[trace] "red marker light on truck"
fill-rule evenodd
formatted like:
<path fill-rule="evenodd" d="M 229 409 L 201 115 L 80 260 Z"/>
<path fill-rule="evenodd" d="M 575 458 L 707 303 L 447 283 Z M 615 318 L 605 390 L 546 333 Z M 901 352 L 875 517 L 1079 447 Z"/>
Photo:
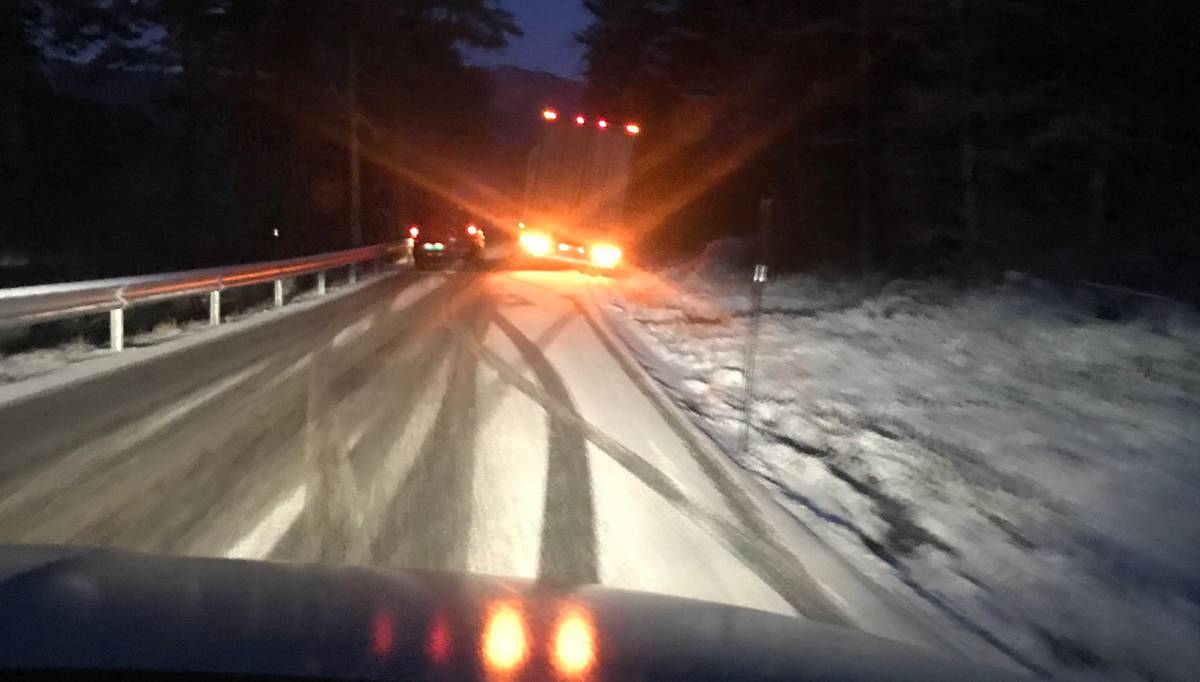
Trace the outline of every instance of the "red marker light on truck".
<path fill-rule="evenodd" d="M 599 119 L 597 122 L 597 126 L 601 129 L 606 129 L 609 125 L 608 121 L 604 119 Z"/>
<path fill-rule="evenodd" d="M 556 121 L 558 118 L 558 114 L 555 110 L 551 109 L 547 109 L 542 112 L 543 118 L 547 121 Z"/>
<path fill-rule="evenodd" d="M 634 123 L 630 123 L 625 126 L 626 132 L 631 135 L 635 135 L 639 134 L 641 130 L 639 125 Z"/>
<path fill-rule="evenodd" d="M 473 224 L 469 224 L 466 229 L 469 235 L 473 235 L 477 234 L 478 230 L 477 226 Z"/>
<path fill-rule="evenodd" d="M 582 126 L 586 124 L 586 119 L 583 115 L 578 115 L 574 120 L 577 126 Z"/>
<path fill-rule="evenodd" d="M 420 232 L 418 226 L 414 225 L 409 228 L 408 232 L 411 238 L 417 238 Z"/>

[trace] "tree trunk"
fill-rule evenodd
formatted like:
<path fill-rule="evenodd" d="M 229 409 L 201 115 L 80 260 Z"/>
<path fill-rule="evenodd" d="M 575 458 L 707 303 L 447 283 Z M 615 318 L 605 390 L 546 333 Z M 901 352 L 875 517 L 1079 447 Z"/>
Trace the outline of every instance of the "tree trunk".
<path fill-rule="evenodd" d="M 351 245 L 355 247 L 362 245 L 361 202 L 361 170 L 358 128 L 358 76 L 357 41 L 354 30 L 354 25 L 348 11 L 346 32 L 347 50 L 347 139 L 349 174 L 349 221 Z"/>
<path fill-rule="evenodd" d="M 871 131 L 870 106 L 868 78 L 871 66 L 870 15 L 869 0 L 858 0 L 858 78 L 857 97 L 858 119 L 858 203 L 857 210 L 858 262 L 860 270 L 865 273 L 873 268 L 873 235 L 874 229 L 872 221 L 872 175 L 871 158 L 873 151 Z"/>
<path fill-rule="evenodd" d="M 24 176 L 22 172 L 24 137 L 24 99 L 26 84 L 25 69 L 28 63 L 23 57 L 23 36 L 20 11 L 15 3 L 0 10 L 0 181 L 3 185 L 0 189 L 0 252 L 4 252 L 6 244 L 11 247 L 25 228 L 22 203 L 27 195 L 23 190 Z"/>
<path fill-rule="evenodd" d="M 964 238 L 973 244 L 979 241 L 979 231 L 977 173 L 977 148 L 974 134 L 972 85 L 973 77 L 967 22 L 965 15 L 965 0 L 952 0 L 951 4 L 957 26 L 958 40 L 957 56 L 959 63 L 958 95 L 961 112 L 959 153 L 961 186 L 962 192 L 960 210 Z"/>
<path fill-rule="evenodd" d="M 1107 213 L 1106 199 L 1108 182 L 1108 163 L 1099 161 L 1097 166 L 1093 169 L 1089 184 L 1089 189 L 1091 197 L 1091 213 L 1088 232 L 1088 245 L 1090 250 L 1094 251 L 1100 246 Z"/>
<path fill-rule="evenodd" d="M 199 147 L 201 143 L 199 130 L 198 109 L 202 104 L 200 93 L 203 78 L 201 62 L 190 16 L 179 19 L 179 34 L 182 75 L 182 133 L 178 175 L 175 195 L 177 216 L 176 231 L 172 234 L 163 235 L 167 241 L 161 253 L 168 254 L 171 263 L 151 263 L 152 266 L 173 268 L 197 265 L 185 261 L 196 256 L 196 250 L 192 247 L 198 240 L 202 209 L 196 186 L 200 178 L 200 162 Z"/>

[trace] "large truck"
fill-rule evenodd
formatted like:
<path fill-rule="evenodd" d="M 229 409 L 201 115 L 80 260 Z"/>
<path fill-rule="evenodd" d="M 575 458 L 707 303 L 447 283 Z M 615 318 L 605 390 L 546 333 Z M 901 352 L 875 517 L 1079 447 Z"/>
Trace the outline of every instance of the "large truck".
<path fill-rule="evenodd" d="M 538 143 L 529 154 L 519 241 L 524 256 L 585 264 L 604 269 L 613 269 L 621 265 L 624 255 L 622 249 L 627 237 L 624 220 L 626 192 L 629 184 L 635 140 L 642 130 L 637 124 L 630 122 L 616 123 L 602 117 L 591 117 L 581 114 L 565 117 L 552 107 L 542 111 L 543 130 Z"/>

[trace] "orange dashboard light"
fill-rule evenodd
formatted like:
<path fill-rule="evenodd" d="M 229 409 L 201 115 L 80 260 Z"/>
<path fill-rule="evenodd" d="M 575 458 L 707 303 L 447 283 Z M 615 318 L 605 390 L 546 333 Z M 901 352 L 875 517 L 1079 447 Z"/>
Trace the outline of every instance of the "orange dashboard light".
<path fill-rule="evenodd" d="M 558 114 L 555 110 L 551 109 L 547 109 L 542 112 L 543 118 L 547 121 L 556 121 L 558 118 Z"/>
<path fill-rule="evenodd" d="M 375 613 L 371 626 L 371 647 L 374 654 L 378 657 L 383 658 L 387 657 L 392 653 L 395 641 L 395 626 L 394 621 L 390 613 L 380 611 Z"/>
<path fill-rule="evenodd" d="M 453 640 L 449 625 L 444 615 L 438 614 L 433 619 L 430 626 L 426 643 L 426 653 L 434 663 L 442 664 L 448 661 L 452 652 Z"/>
<path fill-rule="evenodd" d="M 634 123 L 630 123 L 625 126 L 625 131 L 631 135 L 635 135 L 640 134 L 641 130 L 639 125 Z"/>
<path fill-rule="evenodd" d="M 513 605 L 501 604 L 493 608 L 488 617 L 481 645 L 481 649 L 485 665 L 490 669 L 497 671 L 511 671 L 523 664 L 528 655 L 528 641 L 525 625 L 521 614 Z"/>
<path fill-rule="evenodd" d="M 553 665 L 560 674 L 566 677 L 582 676 L 594 665 L 596 658 L 596 643 L 593 627 L 584 614 L 574 610 L 567 610 L 560 619 L 555 630 L 551 653 Z"/>

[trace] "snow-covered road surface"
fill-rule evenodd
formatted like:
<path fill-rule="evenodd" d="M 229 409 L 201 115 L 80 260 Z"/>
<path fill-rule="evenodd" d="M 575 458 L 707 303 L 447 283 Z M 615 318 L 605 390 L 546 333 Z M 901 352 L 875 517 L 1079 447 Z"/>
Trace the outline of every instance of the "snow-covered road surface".
<path fill-rule="evenodd" d="M 686 441 L 615 356 L 586 299 L 592 278 L 572 271 L 486 272 L 406 273 L 383 278 L 337 300 L 315 302 L 269 322 L 225 329 L 211 343 L 181 338 L 146 361 L 121 365 L 36 394 L 19 394 L 19 382 L 0 390 L 0 542 L 102 545 L 160 553 L 466 571 L 578 585 L 595 582 L 845 623 L 842 611 L 739 490 L 738 483 Z M 915 621 L 910 641 L 929 642 Z"/>
<path fill-rule="evenodd" d="M 861 283 L 792 278 L 770 284 L 764 304 L 751 449 L 737 461 L 773 491 L 778 500 L 880 586 L 941 622 L 945 633 L 968 633 L 1034 670 L 1067 677 L 1194 679 L 1200 661 L 1200 400 L 1200 322 L 1183 304 L 1145 321 L 1101 321 L 1062 291 L 1026 280 L 984 290 L 961 291 L 944 284 L 901 282 L 875 289 Z M 626 319 L 626 331 L 649 352 L 643 359 L 683 409 L 732 452 L 741 425 L 748 277 L 704 260 L 696 266 L 629 280 L 613 292 L 612 302 Z"/>

